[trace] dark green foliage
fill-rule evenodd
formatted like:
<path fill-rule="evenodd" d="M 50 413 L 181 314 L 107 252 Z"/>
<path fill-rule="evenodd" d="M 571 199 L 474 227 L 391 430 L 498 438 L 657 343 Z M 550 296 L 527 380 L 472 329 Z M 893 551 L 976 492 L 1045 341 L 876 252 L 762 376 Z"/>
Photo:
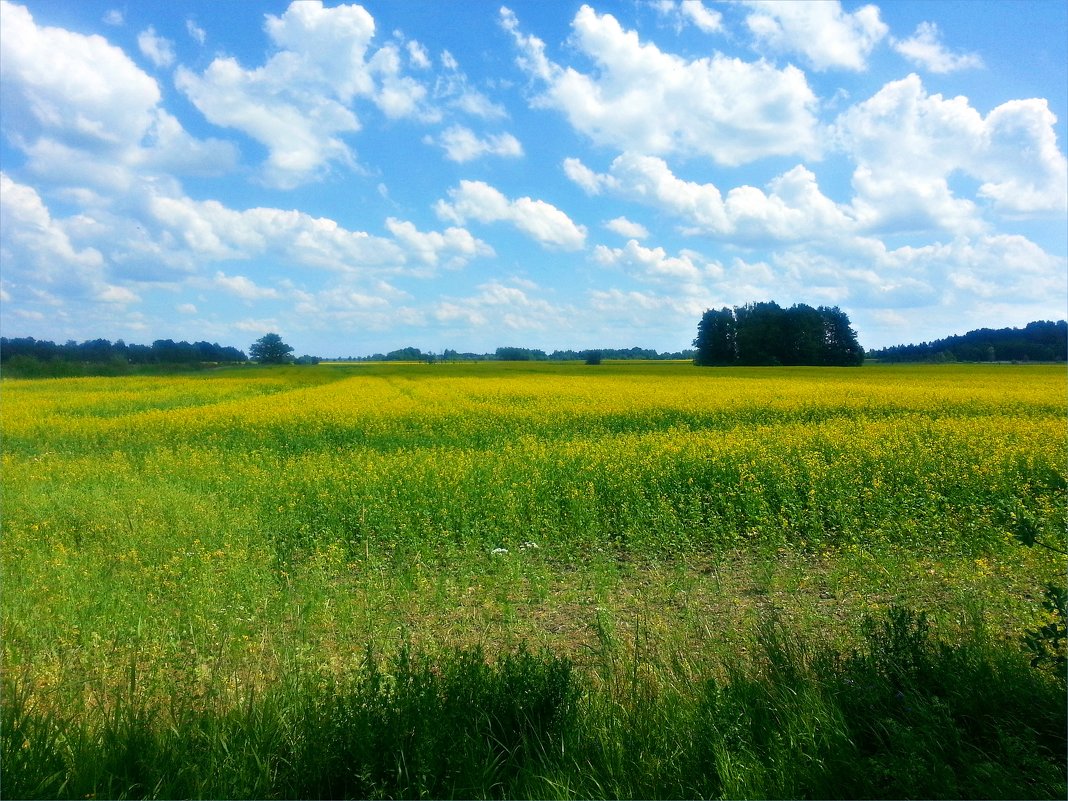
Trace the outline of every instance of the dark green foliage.
<path fill-rule="evenodd" d="M 509 346 L 496 348 L 496 359 L 502 361 L 544 361 L 548 358 L 544 351 L 536 349 Z"/>
<path fill-rule="evenodd" d="M 695 362 L 704 366 L 722 366 L 734 364 L 738 361 L 737 327 L 736 318 L 732 310 L 725 307 L 719 310 L 707 310 L 698 325 L 698 335 L 693 344 L 698 348 Z"/>
<path fill-rule="evenodd" d="M 537 657 L 522 649 L 489 666 L 480 650 L 460 652 L 439 662 L 403 648 L 387 674 L 369 654 L 364 680 L 341 699 L 322 695 L 311 712 L 316 723 L 293 760 L 292 790 L 301 797 L 469 797 L 498 794 L 502 788 L 514 786 L 525 773 L 546 765 L 552 754 L 560 752 L 564 733 L 574 726 L 578 689 L 568 662 L 546 655 Z"/>
<path fill-rule="evenodd" d="M 281 337 L 275 333 L 268 333 L 252 344 L 250 348 L 250 355 L 253 360 L 263 364 L 283 364 L 292 361 L 293 348 L 282 341 Z"/>
<path fill-rule="evenodd" d="M 694 362 L 702 366 L 725 366 L 729 365 L 760 366 L 767 365 L 856 366 L 863 362 L 864 355 L 846 314 L 836 307 L 813 308 L 801 303 L 785 310 L 772 301 L 737 307 L 706 311 L 698 325 L 698 334 L 693 343 L 697 350 Z"/>
<path fill-rule="evenodd" d="M 871 358 L 889 362 L 940 361 L 1065 361 L 1068 356 L 1068 321 L 1034 321 L 1022 328 L 980 329 L 934 341 L 888 347 L 869 353 Z"/>
<path fill-rule="evenodd" d="M 1062 674 L 1068 664 L 1068 655 L 1066 655 L 1066 640 L 1068 640 L 1068 590 L 1061 586 L 1051 584 L 1046 587 L 1043 607 L 1051 617 L 1051 621 L 1042 626 L 1027 632 L 1024 639 L 1025 645 L 1033 655 L 1031 662 L 1032 668 L 1043 664 L 1049 664 Z"/>
<path fill-rule="evenodd" d="M 30 337 L 9 339 L 0 337 L 0 360 L 7 375 L 18 377 L 59 377 L 93 375 L 120 375 L 129 373 L 141 365 L 192 365 L 204 363 L 234 363 L 246 361 L 246 355 L 238 349 L 204 341 L 190 343 L 185 341 L 155 340 L 151 346 L 127 344 L 121 339 L 113 343 L 105 339 L 90 340 L 80 343 L 69 341 L 62 345 Z"/>

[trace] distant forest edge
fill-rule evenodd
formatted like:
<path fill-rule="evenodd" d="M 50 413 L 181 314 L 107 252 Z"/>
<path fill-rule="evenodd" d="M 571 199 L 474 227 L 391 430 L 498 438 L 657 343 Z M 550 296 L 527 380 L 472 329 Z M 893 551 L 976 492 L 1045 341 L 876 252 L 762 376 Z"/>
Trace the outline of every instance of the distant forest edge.
<path fill-rule="evenodd" d="M 203 341 L 191 343 L 185 341 L 157 340 L 150 345 L 127 344 L 121 339 L 113 343 L 106 339 L 89 340 L 79 343 L 72 340 L 62 344 L 31 338 L 4 338 L 0 339 L 0 362 L 8 374 L 31 377 L 59 377 L 63 376 L 125 374 L 132 372 L 152 372 L 169 369 L 188 369 L 193 366 L 208 364 L 235 364 L 247 362 L 248 358 L 244 352 L 236 348 Z"/>
<path fill-rule="evenodd" d="M 248 363 L 245 351 L 215 343 L 157 340 L 149 346 L 99 339 L 59 344 L 45 340 L 2 337 L 0 341 L 0 361 L 7 376 L 48 377 L 119 374 L 189 369 L 200 366 Z M 980 329 L 934 341 L 869 350 L 864 354 L 868 359 L 886 362 L 950 362 L 1031 361 L 1064 362 L 1068 357 L 1068 322 L 1033 321 L 1022 328 Z M 428 353 L 414 347 L 360 357 L 340 357 L 336 361 L 584 361 L 597 364 L 602 360 L 701 360 L 698 351 L 661 352 L 645 348 L 546 351 L 520 347 L 500 347 L 491 353 L 459 352 L 448 348 L 440 354 Z M 302 356 L 292 361 L 305 364 L 321 361 L 318 357 Z M 713 314 L 722 322 L 722 310 Z"/>
<path fill-rule="evenodd" d="M 16 377 L 57 377 L 87 375 L 118 375 L 133 372 L 153 372 L 190 369 L 207 365 L 245 364 L 250 360 L 244 351 L 215 343 L 157 340 L 150 345 L 128 344 L 121 340 L 113 343 L 105 339 L 88 340 L 81 343 L 71 341 L 61 344 L 29 337 L 19 338 L 2 337 L 0 341 L 0 361 L 6 374 Z M 464 352 L 448 349 L 440 353 L 425 352 L 415 347 L 405 347 L 397 350 L 360 357 L 338 357 L 330 361 L 355 362 L 378 361 L 430 362 L 443 361 L 568 361 L 583 360 L 590 364 L 603 360 L 688 360 L 694 357 L 696 351 L 664 352 L 636 347 L 626 349 L 558 350 L 548 353 L 543 350 L 519 347 L 499 347 L 493 352 L 482 353 Z M 313 364 L 322 361 L 320 357 L 306 355 L 286 360 L 298 364 Z"/>
<path fill-rule="evenodd" d="M 959 335 L 920 344 L 899 345 L 867 352 L 869 358 L 887 362 L 946 362 L 957 361 L 980 362 L 1003 361 L 1031 361 L 1064 362 L 1068 357 L 1068 321 L 1037 321 L 1027 324 L 1024 328 L 978 329 Z"/>

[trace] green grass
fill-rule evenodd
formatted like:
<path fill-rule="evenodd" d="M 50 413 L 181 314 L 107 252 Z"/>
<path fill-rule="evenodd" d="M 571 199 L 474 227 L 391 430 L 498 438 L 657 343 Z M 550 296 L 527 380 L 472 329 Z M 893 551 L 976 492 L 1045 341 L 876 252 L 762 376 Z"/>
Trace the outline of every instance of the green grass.
<path fill-rule="evenodd" d="M 774 621 L 763 626 L 750 663 L 726 663 L 718 674 L 689 675 L 686 664 L 669 670 L 604 639 L 596 673 L 584 675 L 565 659 L 520 648 L 489 661 L 480 649 L 438 652 L 433 656 L 403 648 L 386 664 L 368 651 L 348 680 L 329 684 L 298 673 L 235 704 L 208 704 L 198 707 L 138 699 L 135 680 L 106 710 L 37 713 L 19 680 L 6 677 L 1 731 L 6 797 L 301 798 L 533 797 L 706 798 L 1055 798 L 1063 795 L 1066 716 L 1063 678 L 1032 669 L 1010 649 L 993 645 L 978 632 L 951 645 L 934 640 L 924 617 L 895 606 L 881 617 L 867 620 L 862 645 L 847 653 L 805 642 Z"/>

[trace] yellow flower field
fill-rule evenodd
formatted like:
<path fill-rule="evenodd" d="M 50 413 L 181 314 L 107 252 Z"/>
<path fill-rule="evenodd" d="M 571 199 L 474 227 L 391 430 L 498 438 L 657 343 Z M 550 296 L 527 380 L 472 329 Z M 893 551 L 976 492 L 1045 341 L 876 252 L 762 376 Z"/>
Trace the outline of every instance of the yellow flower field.
<path fill-rule="evenodd" d="M 1066 387 L 1063 367 L 1035 365 L 867 367 L 859 369 L 697 369 L 688 364 L 488 364 L 352 365 L 222 371 L 188 376 L 3 381 L 3 636 L 5 665 L 38 691 L 88 699 L 126 681 L 147 692 L 227 693 L 270 678 L 284 665 L 336 675 L 370 641 L 382 646 L 412 638 L 437 645 L 538 641 L 573 651 L 589 640 L 591 622 L 642 608 L 657 636 L 679 648 L 707 637 L 708 614 L 736 623 L 767 612 L 767 607 L 729 599 L 775 598 L 819 584 L 820 597 L 797 607 L 807 626 L 817 626 L 828 594 L 846 599 L 827 620 L 846 626 L 864 610 L 914 591 L 962 597 L 980 587 L 1001 626 L 1025 626 L 1041 614 L 1037 604 L 1012 593 L 1064 568 L 1055 558 L 1019 547 L 1013 534 L 1024 519 L 1051 542 L 1063 542 L 1066 475 Z M 742 560 L 746 576 L 720 570 Z"/>

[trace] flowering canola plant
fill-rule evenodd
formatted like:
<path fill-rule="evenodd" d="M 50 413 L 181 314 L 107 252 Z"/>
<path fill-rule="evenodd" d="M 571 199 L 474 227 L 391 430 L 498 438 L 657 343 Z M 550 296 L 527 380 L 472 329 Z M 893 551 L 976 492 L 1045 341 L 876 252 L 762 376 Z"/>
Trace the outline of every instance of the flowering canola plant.
<path fill-rule="evenodd" d="M 37 685 L 58 686 L 90 671 L 124 670 L 131 660 L 153 667 L 157 681 L 198 688 L 252 680 L 250 672 L 270 672 L 279 652 L 279 619 L 297 619 L 310 639 L 345 636 L 335 616 L 295 610 L 290 589 L 299 574 L 305 589 L 376 557 L 516 550 L 534 542 L 547 558 L 609 547 L 662 556 L 714 552 L 761 543 L 807 551 L 885 543 L 921 549 L 974 549 L 977 559 L 1011 541 L 1013 515 L 1024 508 L 1047 537 L 1063 537 L 1068 443 L 1064 369 L 1041 365 L 867 367 L 859 369 L 698 369 L 686 364 L 549 364 L 348 365 L 227 371 L 161 378 L 129 377 L 4 382 L 2 432 L 5 493 L 3 631 L 6 665 L 30 669 Z"/>

